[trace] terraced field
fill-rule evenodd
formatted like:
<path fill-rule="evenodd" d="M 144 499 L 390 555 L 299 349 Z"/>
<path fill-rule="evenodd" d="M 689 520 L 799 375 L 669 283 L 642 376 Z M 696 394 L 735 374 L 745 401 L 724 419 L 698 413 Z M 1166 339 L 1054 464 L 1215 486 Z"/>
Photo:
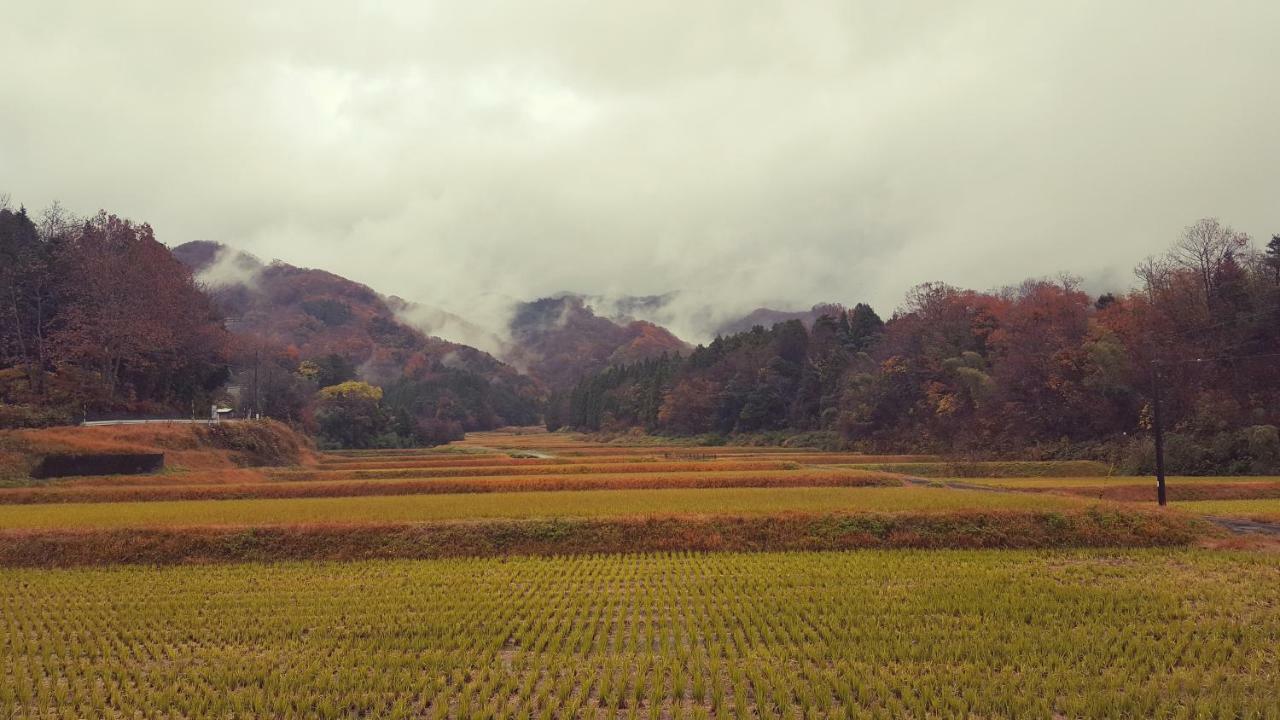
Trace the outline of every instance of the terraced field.
<path fill-rule="evenodd" d="M 1240 518 L 1280 524 L 1280 498 L 1272 498 L 1263 499 L 1221 500 L 1194 501 L 1178 504 L 1179 509 L 1193 513 L 1217 517 Z"/>
<path fill-rule="evenodd" d="M 1041 547 L 1158 545 L 1188 542 L 1202 530 L 1184 516 L 1162 516 L 1064 494 L 1017 493 L 925 486 L 887 468 L 946 465 L 926 456 L 864 455 L 775 448 L 603 444 L 560 433 L 477 433 L 444 448 L 333 453 L 303 467 L 168 472 L 161 475 L 66 479 L 0 490 L 0 564 L 64 566 L 100 562 L 174 562 L 353 557 L 436 557 L 456 555 L 459 547 L 481 555 L 674 549 L 831 549 L 869 547 Z"/>
<path fill-rule="evenodd" d="M 205 526 L 211 525 L 260 526 L 323 523 L 411 522 L 476 518 L 527 518 L 693 515 L 753 515 L 804 512 L 910 512 L 945 513 L 960 510 L 1065 510 L 1086 507 L 1088 502 L 1063 496 L 1038 496 L 1030 494 L 988 494 L 929 488 L 738 488 L 475 493 L 467 494 L 315 498 L 292 500 L 248 500 L 127 503 L 71 503 L 0 506 L 0 529 Z"/>
<path fill-rule="evenodd" d="M 1052 493 L 1149 505 L 1157 499 L 1155 478 L 1118 476 L 1098 477 L 1045 477 L 984 478 L 950 478 L 939 483 L 945 485 L 1031 492 Z M 1217 500 L 1260 500 L 1280 498 L 1280 477 L 1268 476 L 1240 476 L 1226 477 L 1204 476 L 1176 476 L 1167 479 L 1167 494 L 1172 507 L 1191 511 L 1200 506 L 1200 501 Z"/>
<path fill-rule="evenodd" d="M 1117 488 L 1152 487 L 1148 478 L 1097 477 L 1090 465 L 965 464 L 962 477 L 947 474 L 958 465 L 923 456 L 872 456 L 785 449 L 602 444 L 567 434 L 483 432 L 441 449 L 331 453 L 304 467 L 175 471 L 159 475 L 63 479 L 0 490 L 0 717 L 217 718 L 463 718 L 1274 717 L 1280 665 L 1280 554 L 1194 548 L 1221 531 L 1200 517 L 1228 513 L 1271 518 L 1269 501 L 1173 503 L 1180 511 L 1155 512 L 1148 497 L 1109 499 Z M 1280 479 L 1174 479 L 1174 488 L 1269 487 Z"/>

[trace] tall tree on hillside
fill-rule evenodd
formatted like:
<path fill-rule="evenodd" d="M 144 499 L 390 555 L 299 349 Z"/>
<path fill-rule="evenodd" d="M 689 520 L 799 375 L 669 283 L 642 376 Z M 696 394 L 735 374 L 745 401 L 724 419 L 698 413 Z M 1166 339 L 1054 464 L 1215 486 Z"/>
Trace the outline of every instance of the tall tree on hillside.
<path fill-rule="evenodd" d="M 227 335 L 209 301 L 194 282 L 190 270 L 176 260 L 164 246 L 155 240 L 150 225 L 137 225 L 102 212 L 84 223 L 66 245 L 65 301 L 56 338 L 63 361 L 91 370 L 99 374 L 108 399 L 149 398 L 170 403 L 181 398 L 190 398 L 225 379 Z"/>
<path fill-rule="evenodd" d="M 992 334 L 993 358 L 993 376 L 998 384 L 1004 402 L 993 410 L 1001 416 L 995 419 L 1010 433 L 1026 439 L 1054 439 L 1083 431 L 1090 411 L 1081 383 L 1084 375 L 1084 358 L 1082 346 L 1088 331 L 1088 315 L 1092 305 L 1088 295 L 1079 290 L 1074 280 L 1058 282 L 1028 281 L 1012 292 L 998 329 Z"/>
<path fill-rule="evenodd" d="M 1216 275 L 1222 265 L 1248 248 L 1249 238 L 1247 234 L 1238 232 L 1214 218 L 1205 218 L 1186 228 L 1169 255 L 1170 260 L 1181 268 L 1194 272 L 1200 281 L 1204 303 L 1211 304 L 1216 284 Z"/>
<path fill-rule="evenodd" d="M 864 303 L 857 303 L 847 314 L 848 335 L 850 348 L 857 352 L 864 352 L 868 350 L 878 341 L 884 330 L 884 322 L 871 306 Z"/>
<path fill-rule="evenodd" d="M 49 210 L 38 228 L 23 209 L 16 213 L 0 209 L 0 305 L 4 310 L 0 315 L 0 327 L 4 330 L 0 344 L 0 359 L 4 364 L 20 366 L 25 369 L 30 387 L 39 395 L 43 395 L 45 388 L 45 372 L 51 368 L 53 361 L 49 344 L 49 338 L 57 315 L 60 279 L 62 275 L 63 213 L 58 205 Z"/>
<path fill-rule="evenodd" d="M 1265 254 L 1264 259 L 1265 265 L 1271 270 L 1272 278 L 1274 284 L 1280 287 L 1280 234 L 1274 235 L 1268 244 Z"/>
<path fill-rule="evenodd" d="M 35 341 L 32 317 L 33 292 L 31 286 L 31 278 L 40 259 L 40 243 L 36 228 L 23 209 L 15 213 L 7 209 L 0 209 L 0 301 L 5 309 L 0 316 L 0 328 L 4 329 L 0 337 L 0 356 L 7 361 L 31 366 Z"/>

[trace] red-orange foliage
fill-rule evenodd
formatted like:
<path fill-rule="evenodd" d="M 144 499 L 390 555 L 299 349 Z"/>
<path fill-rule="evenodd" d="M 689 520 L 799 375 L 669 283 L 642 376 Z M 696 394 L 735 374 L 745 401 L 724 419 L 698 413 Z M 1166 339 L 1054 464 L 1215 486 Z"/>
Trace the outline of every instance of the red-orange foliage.
<path fill-rule="evenodd" d="M 217 366 L 227 360 L 228 336 L 206 296 L 195 285 L 190 270 L 176 260 L 164 246 L 156 241 L 149 225 L 136 226 L 111 214 L 101 213 L 72 236 L 66 248 L 66 290 L 69 300 L 61 309 L 62 324 L 54 340 L 63 360 L 96 369 L 105 381 L 108 396 L 114 398 L 124 384 L 132 391 L 164 402 L 173 399 L 174 384 L 185 381 L 174 374 L 197 372 L 196 365 Z"/>

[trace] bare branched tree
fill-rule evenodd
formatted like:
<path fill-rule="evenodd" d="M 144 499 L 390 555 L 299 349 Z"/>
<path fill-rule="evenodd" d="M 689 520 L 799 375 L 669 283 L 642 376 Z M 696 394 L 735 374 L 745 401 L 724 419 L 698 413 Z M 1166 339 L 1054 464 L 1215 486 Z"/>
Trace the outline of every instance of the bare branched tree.
<path fill-rule="evenodd" d="M 1169 253 L 1169 258 L 1176 266 L 1195 272 L 1200 279 L 1206 302 L 1213 296 L 1216 270 L 1229 258 L 1246 252 L 1250 243 L 1249 236 L 1220 223 L 1216 218 L 1205 218 L 1188 227 Z"/>
<path fill-rule="evenodd" d="M 55 200 L 51 205 L 42 212 L 41 219 L 38 227 L 42 239 L 46 241 L 61 237 L 65 237 L 82 221 L 69 211 L 59 202 Z"/>
<path fill-rule="evenodd" d="M 1169 265 L 1164 259 L 1153 256 L 1149 256 L 1137 265 L 1134 269 L 1134 273 L 1142 282 L 1150 300 L 1154 303 L 1158 292 L 1164 288 L 1167 284 L 1169 272 Z"/>

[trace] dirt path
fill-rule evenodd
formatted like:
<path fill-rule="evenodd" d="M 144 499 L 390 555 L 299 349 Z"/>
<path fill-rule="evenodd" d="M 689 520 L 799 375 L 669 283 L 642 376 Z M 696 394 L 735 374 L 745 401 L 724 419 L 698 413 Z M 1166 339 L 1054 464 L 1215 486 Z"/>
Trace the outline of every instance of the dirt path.
<path fill-rule="evenodd" d="M 1237 534 L 1261 535 L 1280 538 L 1280 524 L 1233 518 L 1209 517 L 1209 520 Z"/>

